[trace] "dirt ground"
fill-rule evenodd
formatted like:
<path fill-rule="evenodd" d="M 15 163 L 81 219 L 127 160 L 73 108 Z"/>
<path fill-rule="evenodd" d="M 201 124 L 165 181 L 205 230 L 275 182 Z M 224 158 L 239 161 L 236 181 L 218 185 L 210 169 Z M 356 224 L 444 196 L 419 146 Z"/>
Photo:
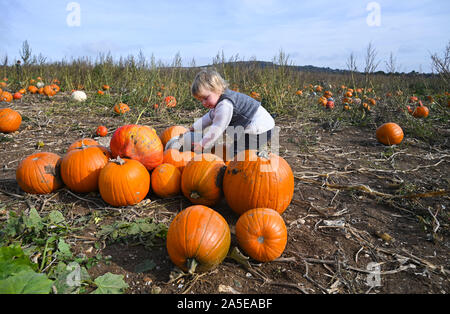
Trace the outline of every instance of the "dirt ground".
<path fill-rule="evenodd" d="M 66 238 L 75 253 L 104 257 L 88 271 L 93 279 L 107 272 L 122 274 L 129 287 L 125 292 L 130 294 L 153 293 L 177 294 L 186 293 L 311 294 L 356 294 L 371 293 L 394 294 L 446 294 L 450 292 L 448 212 L 450 201 L 448 193 L 450 176 L 450 145 L 431 146 L 405 135 L 404 141 L 396 147 L 386 147 L 376 142 L 374 128 L 332 126 L 306 119 L 298 120 L 294 117 L 277 117 L 276 122 L 281 128 L 279 154 L 286 159 L 292 168 L 295 178 L 295 190 L 293 200 L 283 215 L 288 231 L 288 243 L 282 256 L 273 262 L 259 263 L 250 259 L 250 267 L 245 267 L 229 257 L 213 271 L 193 276 L 181 276 L 169 259 L 164 241 L 156 240 L 152 247 L 147 247 L 138 241 L 101 241 L 97 234 L 102 224 L 118 220 L 132 221 L 139 218 L 150 218 L 168 225 L 177 212 L 191 204 L 183 196 L 165 200 L 151 194 L 140 204 L 132 207 L 115 209 L 103 202 L 99 194 L 79 195 L 63 189 L 50 195 L 32 196 L 21 191 L 15 180 L 15 169 L 23 158 L 37 151 L 50 151 L 63 155 L 70 144 L 81 137 L 92 137 L 97 126 L 104 123 L 111 133 L 124 123 L 133 123 L 113 114 L 111 108 L 87 108 L 82 105 L 61 106 L 68 98 L 62 95 L 50 100 L 30 96 L 10 106 L 22 114 L 24 119 L 18 132 L 0 136 L 0 203 L 16 210 L 27 210 L 29 200 L 40 212 L 58 208 L 68 217 L 98 216 L 103 219 L 96 225 L 90 218 L 82 230 Z M 225 217 L 232 231 L 232 247 L 237 245 L 234 233 L 234 226 L 238 218 L 223 200 L 215 209 Z M 139 122 L 160 130 L 173 123 L 164 119 L 150 118 L 144 114 Z M 140 272 L 136 269 L 146 261 L 153 263 L 152 270 Z M 178 114 L 189 124 L 189 113 Z M 442 136 L 449 137 L 448 131 L 443 130 Z"/>

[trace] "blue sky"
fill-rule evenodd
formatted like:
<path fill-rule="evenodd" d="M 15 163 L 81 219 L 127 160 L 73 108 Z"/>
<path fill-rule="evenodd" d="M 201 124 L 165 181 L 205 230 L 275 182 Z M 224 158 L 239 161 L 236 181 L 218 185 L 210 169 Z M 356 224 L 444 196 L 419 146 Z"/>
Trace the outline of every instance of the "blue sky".
<path fill-rule="evenodd" d="M 178 52 L 184 65 L 189 65 L 193 58 L 197 65 L 209 64 L 216 55 L 223 52 L 226 59 L 237 56 L 239 60 L 253 59 L 270 61 L 282 51 L 288 55 L 292 64 L 320 66 L 345 69 L 350 52 L 356 56 L 358 68 L 362 70 L 367 47 L 370 41 L 377 51 L 378 70 L 386 70 L 385 63 L 392 51 L 399 69 L 406 72 L 412 71 L 431 72 L 431 53 L 442 53 L 450 39 L 450 0 L 374 1 L 380 9 L 380 15 L 373 9 L 367 10 L 368 4 L 373 1 L 341 1 L 315 0 L 306 2 L 295 0 L 155 0 L 140 1 L 90 0 L 75 0 L 80 9 L 80 26 L 69 26 L 66 18 L 75 11 L 67 11 L 67 5 L 73 1 L 27 0 L 0 0 L 0 58 L 7 54 L 11 61 L 18 58 L 23 41 L 28 40 L 34 54 L 42 54 L 52 61 L 88 56 L 94 59 L 100 53 L 110 52 L 117 60 L 120 56 L 137 55 L 141 50 L 149 60 L 151 55 L 165 63 L 170 63 Z M 368 18 L 379 16 L 380 25 L 369 25 Z"/>

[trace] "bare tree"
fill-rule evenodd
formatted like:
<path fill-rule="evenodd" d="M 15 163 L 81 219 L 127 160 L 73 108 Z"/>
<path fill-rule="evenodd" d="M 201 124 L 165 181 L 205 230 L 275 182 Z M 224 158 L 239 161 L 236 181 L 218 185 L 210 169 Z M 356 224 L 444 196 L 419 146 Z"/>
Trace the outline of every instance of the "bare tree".
<path fill-rule="evenodd" d="M 450 41 L 449 41 L 445 49 L 443 57 L 439 57 L 437 53 L 431 55 L 432 63 L 432 68 L 433 72 L 435 72 L 439 74 L 447 85 L 450 81 Z"/>
<path fill-rule="evenodd" d="M 391 51 L 388 61 L 385 62 L 386 66 L 387 73 L 393 73 L 397 72 L 398 69 L 396 64 L 396 60 L 392 52 Z"/>
<path fill-rule="evenodd" d="M 24 65 L 27 65 L 29 63 L 31 55 L 32 50 L 27 40 L 25 40 L 22 45 L 22 49 L 18 52 L 20 52 L 20 55 L 24 63 Z"/>
<path fill-rule="evenodd" d="M 377 53 L 376 49 L 373 46 L 371 42 L 370 42 L 368 46 L 366 51 L 365 62 L 364 72 L 367 74 L 365 75 L 373 73 L 378 68 L 380 61 L 376 61 Z"/>
<path fill-rule="evenodd" d="M 376 61 L 377 53 L 376 49 L 373 46 L 371 42 L 370 41 L 366 51 L 365 62 L 364 72 L 365 74 L 365 85 L 367 86 L 369 82 L 369 78 L 370 74 L 374 73 L 377 68 L 378 68 L 380 61 Z"/>
<path fill-rule="evenodd" d="M 351 53 L 347 60 L 347 69 L 352 73 L 357 71 L 356 58 L 353 52 L 351 52 Z"/>

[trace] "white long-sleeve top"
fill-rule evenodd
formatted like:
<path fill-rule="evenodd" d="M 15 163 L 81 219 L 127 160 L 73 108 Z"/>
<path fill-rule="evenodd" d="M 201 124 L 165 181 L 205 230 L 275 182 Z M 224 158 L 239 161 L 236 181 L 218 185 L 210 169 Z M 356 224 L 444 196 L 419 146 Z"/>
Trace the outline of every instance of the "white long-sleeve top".
<path fill-rule="evenodd" d="M 203 130 L 209 126 L 209 128 L 204 135 L 200 143 L 204 149 L 212 147 L 217 139 L 223 134 L 230 123 L 233 113 L 233 104 L 227 98 L 218 103 L 215 107 L 209 111 L 201 118 L 195 121 L 193 125 L 194 130 Z M 267 110 L 263 106 L 259 106 L 255 114 L 251 120 L 248 126 L 244 128 L 244 133 L 253 134 L 261 134 L 275 127 L 275 122 L 273 118 Z"/>

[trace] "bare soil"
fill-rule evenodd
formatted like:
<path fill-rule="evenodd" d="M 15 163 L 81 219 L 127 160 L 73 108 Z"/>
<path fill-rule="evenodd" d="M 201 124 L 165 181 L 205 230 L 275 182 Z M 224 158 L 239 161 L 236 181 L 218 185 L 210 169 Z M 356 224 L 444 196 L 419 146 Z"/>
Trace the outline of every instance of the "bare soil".
<path fill-rule="evenodd" d="M 288 231 L 288 244 L 282 256 L 273 262 L 259 263 L 250 259 L 250 267 L 245 267 L 229 257 L 213 271 L 192 276 L 181 276 L 170 260 L 163 240 L 156 240 L 151 247 L 137 240 L 103 241 L 96 235 L 102 225 L 118 220 L 132 221 L 148 217 L 168 225 L 180 210 L 191 205 L 183 196 L 170 199 L 160 199 L 151 193 L 140 205 L 124 208 L 113 208 L 104 203 L 98 193 L 82 195 L 63 189 L 49 195 L 37 196 L 25 194 L 15 182 L 15 169 L 23 158 L 37 151 L 50 151 L 63 155 L 72 142 L 83 137 L 92 137 L 97 126 L 102 124 L 108 127 L 110 136 L 118 126 L 136 122 L 113 114 L 111 108 L 68 104 L 67 97 L 62 95 L 50 100 L 33 96 L 9 105 L 21 113 L 24 119 L 18 132 L 0 136 L 0 203 L 7 208 L 22 211 L 29 209 L 30 201 L 41 213 L 59 208 L 68 220 L 86 216 L 82 230 L 66 238 L 75 254 L 104 257 L 88 270 L 92 279 L 107 272 L 122 274 L 129 287 L 125 292 L 130 294 L 153 293 L 176 294 L 186 293 L 309 294 L 356 294 L 371 293 L 394 294 L 446 294 L 450 292 L 449 271 L 449 242 L 448 222 L 450 166 L 450 150 L 447 145 L 433 146 L 405 135 L 403 142 L 396 147 L 386 147 L 376 141 L 374 127 L 330 126 L 309 118 L 276 117 L 277 125 L 281 127 L 279 154 L 286 159 L 292 168 L 295 178 L 295 192 L 292 202 L 283 215 Z M 232 229 L 232 246 L 238 246 L 233 232 L 238 216 L 222 201 L 215 209 L 225 217 Z M 155 127 L 158 131 L 181 120 L 144 116 L 138 122 Z M 145 261 L 153 262 L 154 268 L 140 273 L 136 268 Z M 175 114 L 189 124 L 195 113 L 179 112 Z M 442 129 L 442 136 L 448 137 L 449 133 Z M 94 216 L 102 219 L 95 223 Z"/>

